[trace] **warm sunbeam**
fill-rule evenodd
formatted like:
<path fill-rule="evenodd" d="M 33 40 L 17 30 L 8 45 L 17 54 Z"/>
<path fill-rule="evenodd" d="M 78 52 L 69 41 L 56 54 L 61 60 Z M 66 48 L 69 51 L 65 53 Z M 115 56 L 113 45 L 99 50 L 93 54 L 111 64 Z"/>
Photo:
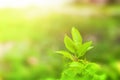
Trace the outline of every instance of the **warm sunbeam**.
<path fill-rule="evenodd" d="M 67 1 L 69 0 L 0 0 L 0 7 L 15 7 L 13 8 L 20 7 L 25 7 L 33 5 L 33 6 L 44 7 L 54 7 L 61 6 Z"/>

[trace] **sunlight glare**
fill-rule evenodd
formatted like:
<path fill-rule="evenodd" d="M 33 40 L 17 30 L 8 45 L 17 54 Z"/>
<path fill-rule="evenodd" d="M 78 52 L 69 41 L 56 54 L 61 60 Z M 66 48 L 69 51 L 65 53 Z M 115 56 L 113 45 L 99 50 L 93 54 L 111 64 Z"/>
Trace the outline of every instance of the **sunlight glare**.
<path fill-rule="evenodd" d="M 25 7 L 33 5 L 34 6 L 47 8 L 48 7 L 57 7 L 58 5 L 58 7 L 63 5 L 64 4 L 66 0 L 0 0 L 0 7 L 15 7 L 13 8 L 21 7 Z"/>

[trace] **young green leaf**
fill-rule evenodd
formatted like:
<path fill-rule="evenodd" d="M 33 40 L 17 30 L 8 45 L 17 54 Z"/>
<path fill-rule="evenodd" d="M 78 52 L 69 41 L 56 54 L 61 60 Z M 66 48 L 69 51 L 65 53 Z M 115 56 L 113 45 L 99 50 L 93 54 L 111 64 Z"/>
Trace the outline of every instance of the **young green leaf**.
<path fill-rule="evenodd" d="M 87 51 L 88 51 L 93 48 L 95 47 L 91 46 L 89 47 L 88 47 Z"/>
<path fill-rule="evenodd" d="M 74 60 L 73 57 L 69 52 L 65 51 L 58 51 L 56 52 L 63 55 L 63 56 L 68 58 L 72 60 L 73 61 Z"/>
<path fill-rule="evenodd" d="M 73 27 L 72 29 L 72 33 L 71 31 L 72 35 L 73 41 L 78 44 L 82 44 L 82 38 L 79 32 L 76 28 Z"/>
<path fill-rule="evenodd" d="M 78 57 L 80 57 L 84 55 L 86 51 L 88 51 L 89 50 L 92 43 L 92 41 L 88 41 L 90 42 L 87 42 L 83 44 L 81 50 L 80 48 L 78 52 L 79 52 L 78 56 L 79 55 Z"/>
<path fill-rule="evenodd" d="M 78 62 L 73 62 L 68 66 L 73 67 L 82 67 L 82 64 Z"/>
<path fill-rule="evenodd" d="M 64 39 L 64 43 L 66 47 L 70 52 L 75 53 L 75 46 L 73 41 L 66 35 Z"/>

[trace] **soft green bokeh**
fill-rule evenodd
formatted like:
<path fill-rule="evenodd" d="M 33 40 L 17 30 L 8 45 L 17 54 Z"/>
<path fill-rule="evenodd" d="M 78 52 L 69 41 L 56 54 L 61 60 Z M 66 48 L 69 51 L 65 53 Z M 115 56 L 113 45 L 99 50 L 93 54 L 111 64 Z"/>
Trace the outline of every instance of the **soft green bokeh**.
<path fill-rule="evenodd" d="M 40 8 L 35 7 L 21 8 L 1 8 L 0 11 L 0 80 L 56 80 L 60 78 L 61 77 L 61 73 L 63 70 L 66 64 L 66 60 L 54 51 L 60 50 L 65 48 L 63 43 L 63 39 L 65 34 L 70 34 L 70 30 L 74 25 L 80 31 L 82 36 L 84 37 L 83 41 L 87 41 L 92 40 L 94 45 L 94 48 L 89 52 L 85 55 L 88 61 L 95 62 L 99 64 L 108 75 L 108 80 L 119 80 L 120 76 L 120 23 L 120 6 L 108 6 L 104 7 L 86 6 L 74 6 L 72 5 L 61 10 L 45 11 Z M 90 9 L 96 13 L 89 16 L 88 12 L 82 14 L 84 15 L 81 15 L 82 10 L 86 9 L 87 7 L 89 12 Z"/>

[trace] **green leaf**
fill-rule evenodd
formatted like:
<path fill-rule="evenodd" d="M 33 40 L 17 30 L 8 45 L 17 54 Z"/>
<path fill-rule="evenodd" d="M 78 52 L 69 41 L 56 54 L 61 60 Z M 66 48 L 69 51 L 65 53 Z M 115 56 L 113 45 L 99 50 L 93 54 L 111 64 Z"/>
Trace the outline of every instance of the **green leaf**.
<path fill-rule="evenodd" d="M 85 43 L 84 43 L 81 48 L 80 50 L 79 48 L 78 54 L 79 52 L 78 56 L 79 55 L 78 57 L 80 57 L 84 55 L 86 51 L 87 51 L 91 48 L 93 47 L 91 47 L 92 41 L 90 41 Z"/>
<path fill-rule="evenodd" d="M 70 65 L 70 67 L 82 67 L 82 64 L 78 62 L 72 62 Z"/>
<path fill-rule="evenodd" d="M 72 29 L 72 33 L 71 31 L 72 35 L 73 41 L 78 44 L 82 44 L 82 38 L 78 30 L 74 27 Z"/>
<path fill-rule="evenodd" d="M 75 46 L 73 41 L 66 35 L 64 39 L 64 43 L 66 47 L 70 52 L 75 53 Z"/>
<path fill-rule="evenodd" d="M 77 73 L 76 69 L 75 69 L 67 68 L 69 69 L 65 69 L 62 73 L 61 79 L 59 80 L 74 80 L 75 77 Z"/>
<path fill-rule="evenodd" d="M 65 57 L 70 58 L 68 59 L 74 60 L 73 57 L 69 52 L 65 51 L 57 51 L 57 53 L 61 54 Z"/>
<path fill-rule="evenodd" d="M 95 47 L 91 46 L 89 47 L 88 47 L 87 51 Z"/>

